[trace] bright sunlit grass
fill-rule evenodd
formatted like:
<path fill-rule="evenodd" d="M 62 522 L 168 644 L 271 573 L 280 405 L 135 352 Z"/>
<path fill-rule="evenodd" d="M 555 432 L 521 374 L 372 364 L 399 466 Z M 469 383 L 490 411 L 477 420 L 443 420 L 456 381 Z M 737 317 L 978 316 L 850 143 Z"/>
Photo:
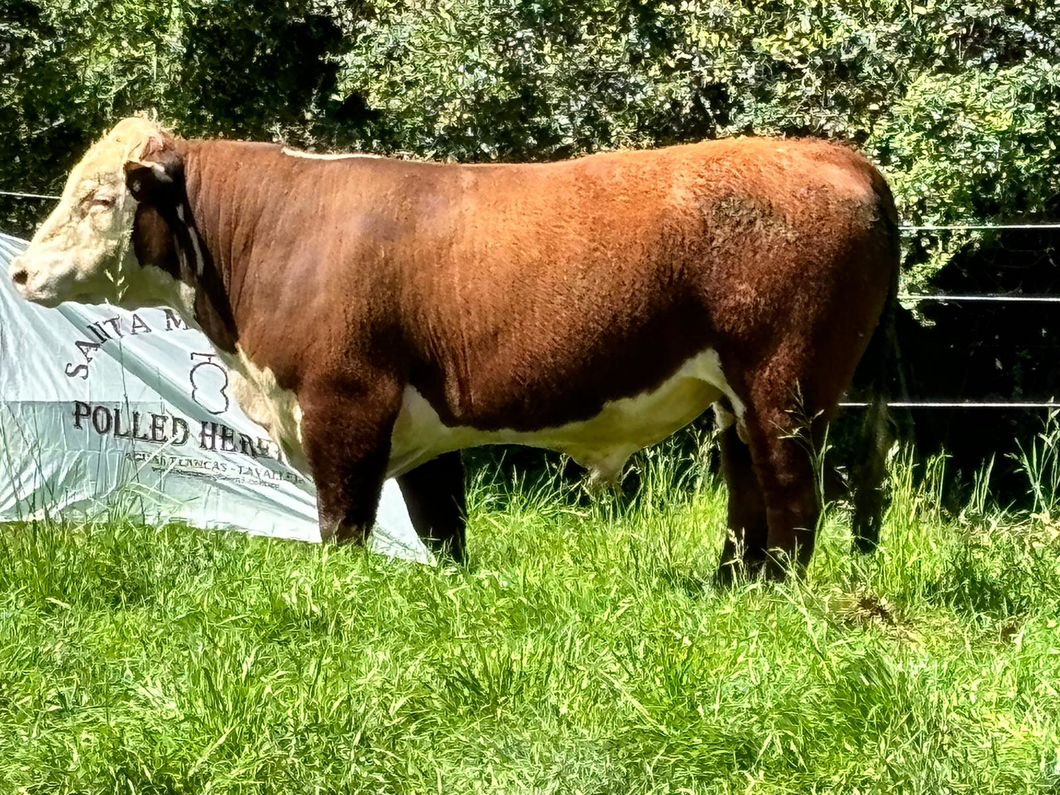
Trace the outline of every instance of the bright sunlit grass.
<path fill-rule="evenodd" d="M 898 461 L 881 551 L 873 558 L 853 558 L 843 511 L 832 511 L 806 582 L 716 591 L 711 583 L 723 532 L 725 493 L 709 476 L 679 475 L 672 458 L 658 453 L 642 457 L 638 496 L 589 495 L 559 476 L 506 483 L 484 468 L 472 478 L 469 568 L 428 568 L 343 549 L 176 528 L 154 530 L 118 522 L 69 527 L 46 524 L 6 527 L 0 535 L 0 792 L 37 793 L 457 793 L 902 792 L 1060 792 L 1060 539 L 1051 518 L 1002 514 L 981 498 L 959 516 L 943 515 L 935 493 L 937 472 L 914 484 L 909 464 Z"/>

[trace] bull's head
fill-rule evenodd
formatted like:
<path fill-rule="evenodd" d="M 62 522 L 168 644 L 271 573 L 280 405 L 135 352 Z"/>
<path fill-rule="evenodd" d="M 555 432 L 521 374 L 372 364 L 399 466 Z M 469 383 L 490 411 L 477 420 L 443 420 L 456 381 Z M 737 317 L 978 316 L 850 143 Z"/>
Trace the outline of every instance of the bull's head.
<path fill-rule="evenodd" d="M 148 256 L 132 241 L 134 226 L 157 226 L 164 221 L 144 200 L 149 194 L 172 184 L 180 164 L 173 147 L 173 139 L 155 123 L 136 117 L 122 120 L 101 140 L 95 144 L 71 172 L 59 203 L 34 236 L 28 248 L 11 263 L 10 276 L 18 292 L 28 300 L 49 307 L 66 301 L 109 302 L 133 307 L 159 303 L 176 304 L 181 290 L 174 278 L 177 268 L 166 268 L 166 255 Z"/>

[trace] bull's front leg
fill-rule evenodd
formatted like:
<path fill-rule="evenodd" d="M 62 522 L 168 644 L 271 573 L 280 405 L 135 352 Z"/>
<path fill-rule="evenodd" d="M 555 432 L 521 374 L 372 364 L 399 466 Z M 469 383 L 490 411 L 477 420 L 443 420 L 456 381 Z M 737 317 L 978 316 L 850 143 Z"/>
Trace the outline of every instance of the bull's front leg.
<path fill-rule="evenodd" d="M 392 428 L 400 408 L 400 387 L 386 378 L 378 378 L 369 383 L 356 384 L 328 382 L 307 387 L 300 396 L 302 415 L 302 442 L 317 491 L 319 523 L 322 541 L 334 540 L 343 543 L 364 543 L 374 523 L 390 453 Z"/>

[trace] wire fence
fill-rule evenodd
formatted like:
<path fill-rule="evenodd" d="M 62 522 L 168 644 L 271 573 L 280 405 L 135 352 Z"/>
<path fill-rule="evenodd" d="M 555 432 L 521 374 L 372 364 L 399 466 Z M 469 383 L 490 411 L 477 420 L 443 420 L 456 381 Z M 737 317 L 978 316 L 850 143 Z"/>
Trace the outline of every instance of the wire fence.
<path fill-rule="evenodd" d="M 53 195 L 45 194 L 18 192 L 6 191 L 0 190 L 0 196 L 4 196 L 16 198 L 35 199 L 58 201 L 61 197 Z"/>
<path fill-rule="evenodd" d="M 1060 222 L 1056 223 L 1042 222 L 1044 223 L 1011 223 L 989 224 L 978 223 L 950 224 L 900 225 L 899 229 L 903 232 L 944 231 L 985 231 L 1008 230 L 1049 230 L 1060 229 Z M 0 190 L 0 196 L 19 198 L 58 201 L 62 197 L 57 195 Z"/>
<path fill-rule="evenodd" d="M 1031 410 L 1060 409 L 1060 403 L 1051 401 L 1033 402 L 1011 401 L 978 402 L 958 401 L 895 401 L 888 404 L 891 408 L 914 409 L 941 409 L 945 410 L 972 409 Z M 1030 303 L 1043 304 L 1060 303 L 1060 296 L 1048 295 L 966 294 L 900 294 L 899 300 L 918 302 L 961 302 Z M 951 231 L 1001 231 L 1018 230 L 1027 231 L 1060 230 L 1060 223 L 1008 223 L 990 224 L 969 223 L 957 224 L 900 225 L 899 230 L 904 233 Z M 58 201 L 62 197 L 54 195 L 0 190 L 0 196 L 25 199 Z M 846 408 L 861 408 L 869 406 L 867 402 L 841 402 L 838 406 Z"/>
<path fill-rule="evenodd" d="M 1050 295 L 1028 295 L 990 294 L 962 295 L 958 294 L 899 294 L 898 299 L 904 301 L 912 301 L 921 302 L 934 301 L 942 303 L 951 302 L 990 302 L 1013 303 L 1060 303 L 1060 296 Z"/>
<path fill-rule="evenodd" d="M 1060 229 L 1060 223 L 1044 223 L 1016 223 L 994 224 L 937 224 L 915 225 L 900 225 L 899 230 L 906 232 L 935 231 L 982 231 L 1005 230 L 1047 230 Z"/>
<path fill-rule="evenodd" d="M 1008 230 L 1060 230 L 1060 223 L 1016 223 L 984 224 L 980 223 L 950 224 L 900 225 L 899 229 L 903 232 L 946 231 L 985 231 Z M 0 190 L 0 196 L 19 198 L 58 201 L 62 197 L 57 195 Z"/>
<path fill-rule="evenodd" d="M 1043 402 L 1008 402 L 1004 401 L 990 402 L 948 401 L 927 401 L 923 402 L 911 401 L 896 401 L 887 403 L 889 408 L 922 409 L 1048 409 L 1056 408 L 1060 410 L 1060 402 L 1047 401 Z M 869 406 L 868 402 L 841 402 L 837 405 L 845 408 L 850 407 L 861 408 Z"/>

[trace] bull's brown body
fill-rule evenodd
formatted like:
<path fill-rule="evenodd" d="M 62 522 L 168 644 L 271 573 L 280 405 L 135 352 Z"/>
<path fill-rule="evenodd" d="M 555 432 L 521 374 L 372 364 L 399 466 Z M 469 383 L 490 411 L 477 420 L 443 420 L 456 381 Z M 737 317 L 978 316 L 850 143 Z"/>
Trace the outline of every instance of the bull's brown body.
<path fill-rule="evenodd" d="M 630 452 L 671 433 L 716 400 L 735 419 L 723 437 L 732 537 L 723 558 L 781 574 L 784 554 L 808 560 L 818 513 L 806 440 L 814 437 L 833 413 L 893 293 L 898 268 L 895 211 L 885 181 L 863 158 L 845 147 L 814 141 L 743 139 L 598 155 L 555 164 L 466 166 L 407 162 L 378 158 L 317 159 L 296 155 L 271 144 L 179 140 L 164 134 L 146 144 L 126 171 L 138 205 L 133 240 L 141 266 L 161 268 L 195 289 L 194 318 L 222 350 L 296 407 L 300 426 L 283 441 L 308 464 L 318 486 L 322 531 L 357 540 L 370 527 L 385 474 L 405 475 L 435 509 L 432 534 L 462 550 L 460 460 L 450 450 L 478 442 L 519 441 L 562 449 L 609 476 Z"/>

